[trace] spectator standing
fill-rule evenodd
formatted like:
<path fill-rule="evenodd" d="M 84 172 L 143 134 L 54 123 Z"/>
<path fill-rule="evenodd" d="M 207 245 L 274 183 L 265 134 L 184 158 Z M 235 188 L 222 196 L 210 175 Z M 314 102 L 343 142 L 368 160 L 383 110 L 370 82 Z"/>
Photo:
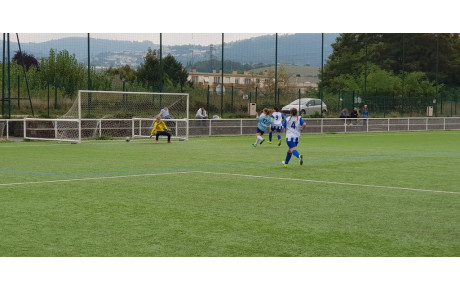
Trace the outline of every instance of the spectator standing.
<path fill-rule="evenodd" d="M 362 112 L 362 117 L 364 118 L 368 118 L 369 116 L 368 106 L 366 105 L 365 104 Z"/>

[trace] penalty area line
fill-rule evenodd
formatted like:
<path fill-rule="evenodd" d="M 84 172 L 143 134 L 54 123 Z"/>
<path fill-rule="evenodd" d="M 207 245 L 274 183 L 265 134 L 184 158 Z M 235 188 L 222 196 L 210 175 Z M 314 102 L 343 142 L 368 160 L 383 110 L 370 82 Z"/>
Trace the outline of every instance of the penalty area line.
<path fill-rule="evenodd" d="M 362 184 L 341 182 L 327 181 L 306 179 L 292 178 L 277 177 L 265 176 L 254 175 L 242 174 L 229 173 L 215 172 L 211 172 L 197 171 L 199 172 L 207 174 L 222 175 L 242 177 L 251 178 L 270 179 L 275 180 L 292 181 L 312 183 L 323 184 L 335 185 L 350 186 L 355 186 L 373 188 L 410 191 L 430 193 L 449 194 L 455 194 L 459 195 L 460 192 L 450 191 L 436 190 L 413 188 L 403 187 L 378 185 Z"/>
<path fill-rule="evenodd" d="M 142 174 L 128 175 L 108 176 L 102 177 L 92 177 L 82 178 L 70 179 L 50 180 L 40 181 L 22 182 L 8 183 L 4 184 L 0 184 L 0 187 L 17 186 L 52 183 L 62 183 L 71 182 L 88 181 L 97 180 L 116 179 L 131 178 L 153 176 L 176 175 L 178 174 L 201 173 L 195 171 L 184 171 L 180 172 L 155 173 Z"/>

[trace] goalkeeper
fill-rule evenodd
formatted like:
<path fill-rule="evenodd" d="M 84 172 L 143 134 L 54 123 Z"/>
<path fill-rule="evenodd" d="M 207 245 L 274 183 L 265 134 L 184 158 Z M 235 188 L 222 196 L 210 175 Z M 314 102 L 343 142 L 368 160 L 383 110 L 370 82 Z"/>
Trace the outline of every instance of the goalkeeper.
<path fill-rule="evenodd" d="M 159 137 L 160 135 L 169 137 L 168 138 L 168 143 L 171 143 L 171 135 L 169 132 L 169 130 L 166 125 L 161 119 L 160 117 L 157 117 L 152 129 L 150 136 L 150 139 L 154 134 L 156 137 L 156 143 L 160 142 L 159 141 Z"/>

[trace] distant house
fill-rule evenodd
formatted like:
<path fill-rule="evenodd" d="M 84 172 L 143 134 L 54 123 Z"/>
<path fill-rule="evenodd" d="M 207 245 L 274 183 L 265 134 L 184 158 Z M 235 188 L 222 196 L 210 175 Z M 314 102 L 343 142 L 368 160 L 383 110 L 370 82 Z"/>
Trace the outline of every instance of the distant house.
<path fill-rule="evenodd" d="M 263 88 L 270 80 L 267 72 L 260 74 L 251 74 L 246 69 L 242 73 L 238 73 L 237 70 L 233 70 L 231 74 L 223 74 L 224 81 L 223 79 L 224 88 L 244 89 L 249 86 Z M 201 72 L 197 72 L 195 67 L 189 73 L 188 80 L 196 84 L 199 84 L 210 87 L 210 91 L 216 92 L 216 87 L 218 92 L 220 92 L 220 88 L 222 75 L 222 70 L 217 71 L 216 69 L 213 69 L 212 73 Z M 308 82 L 306 78 L 299 75 L 289 78 L 289 87 L 301 90 L 302 93 L 310 89 L 317 89 L 317 84 L 315 83 Z"/>
<path fill-rule="evenodd" d="M 296 76 L 292 76 L 289 80 L 290 86 L 291 88 L 295 88 L 296 90 L 300 89 L 301 93 L 305 93 L 305 91 L 310 90 L 317 90 L 318 88 L 318 84 L 310 81 L 310 78 L 302 76 L 299 74 L 294 75 Z"/>

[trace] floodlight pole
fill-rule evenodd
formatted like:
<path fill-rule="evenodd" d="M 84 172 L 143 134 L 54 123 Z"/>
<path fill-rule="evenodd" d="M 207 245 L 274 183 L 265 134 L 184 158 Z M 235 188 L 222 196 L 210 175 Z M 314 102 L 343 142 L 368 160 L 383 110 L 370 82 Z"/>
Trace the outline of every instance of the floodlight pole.
<path fill-rule="evenodd" d="M 88 60 L 88 90 L 92 90 L 91 78 L 90 55 L 90 33 L 88 33 L 87 36 L 87 42 Z"/>
<path fill-rule="evenodd" d="M 3 50 L 2 55 L 3 53 L 2 62 L 2 100 L 2 116 L 4 115 L 4 111 L 5 93 L 5 41 L 6 35 L 7 34 L 3 33 Z"/>
<path fill-rule="evenodd" d="M 406 34 L 402 33 L 402 99 L 406 98 L 405 97 L 405 35 Z"/>
<path fill-rule="evenodd" d="M 10 40 L 9 33 L 7 33 L 7 54 L 8 64 L 7 68 L 8 78 L 8 119 L 11 119 L 11 94 L 10 69 Z"/>
<path fill-rule="evenodd" d="M 321 57 L 321 82 L 323 79 L 323 72 L 324 54 L 324 33 L 322 33 L 322 40 Z M 323 93 L 322 89 L 323 85 L 322 83 L 319 89 L 321 104 L 321 117 L 323 117 Z"/>
<path fill-rule="evenodd" d="M 436 102 L 435 105 L 435 115 L 437 118 L 437 111 L 438 93 L 438 80 L 439 62 L 439 34 L 437 34 L 436 37 L 436 85 L 435 90 L 436 88 L 435 97 Z M 441 115 L 442 113 L 442 103 L 441 105 Z"/>
<path fill-rule="evenodd" d="M 87 40 L 88 62 L 88 90 L 92 90 L 91 74 L 90 55 L 90 33 L 88 33 L 87 36 Z M 91 114 L 92 100 L 92 95 L 90 92 L 88 95 L 88 116 L 92 115 Z M 80 122 L 80 127 L 81 125 L 81 117 L 79 118 Z M 81 138 L 81 133 L 80 136 Z"/>
<path fill-rule="evenodd" d="M 367 96 L 367 75 L 368 57 L 368 45 L 367 32 L 364 37 L 365 43 L 365 67 L 364 84 L 364 100 Z M 354 101 L 353 102 L 354 104 Z"/>
<path fill-rule="evenodd" d="M 160 33 L 160 44 L 159 53 L 160 71 L 160 86 L 159 91 L 162 92 L 164 83 L 163 63 L 162 58 L 162 50 L 163 46 L 162 41 L 162 33 Z"/>
<path fill-rule="evenodd" d="M 220 111 L 221 119 L 223 116 L 223 103 L 224 85 L 224 33 L 222 33 L 222 49 L 221 47 L 222 55 L 222 59 L 221 64 L 222 62 L 221 68 L 222 66 L 221 75 L 221 107 Z"/>
<path fill-rule="evenodd" d="M 279 104 L 276 102 L 280 100 L 277 100 L 277 69 L 278 59 L 277 61 L 278 55 L 278 33 L 276 33 L 275 36 L 275 86 L 274 90 L 275 96 L 275 106 L 276 106 Z M 279 99 L 279 96 L 278 97 Z"/>

